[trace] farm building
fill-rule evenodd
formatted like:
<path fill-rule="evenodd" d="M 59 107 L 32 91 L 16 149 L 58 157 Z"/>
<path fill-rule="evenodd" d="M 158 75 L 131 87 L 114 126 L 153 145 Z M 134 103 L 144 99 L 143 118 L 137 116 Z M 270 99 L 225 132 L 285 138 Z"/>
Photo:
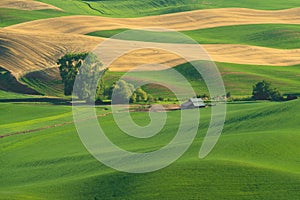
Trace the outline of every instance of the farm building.
<path fill-rule="evenodd" d="M 189 100 L 181 105 L 181 109 L 188 109 L 197 108 L 206 107 L 206 105 L 202 99 L 200 98 L 190 98 Z"/>

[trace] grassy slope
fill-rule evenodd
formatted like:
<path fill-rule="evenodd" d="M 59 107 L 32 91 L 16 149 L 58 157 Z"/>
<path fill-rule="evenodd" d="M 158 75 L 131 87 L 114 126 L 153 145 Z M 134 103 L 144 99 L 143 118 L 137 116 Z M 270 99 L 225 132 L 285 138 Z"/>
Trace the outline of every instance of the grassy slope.
<path fill-rule="evenodd" d="M 209 110 L 202 110 L 203 123 L 200 128 L 198 136 L 190 150 L 179 160 L 168 168 L 149 174 L 136 175 L 121 173 L 107 168 L 96 161 L 87 153 L 79 140 L 73 124 L 23 135 L 14 136 L 2 139 L 0 145 L 1 180 L 0 185 L 0 199 L 134 199 L 196 199 L 297 199 L 300 195 L 299 146 L 300 142 L 299 131 L 299 101 L 283 103 L 252 103 L 229 106 L 228 118 L 223 136 L 210 156 L 205 160 L 199 160 L 197 156 L 202 139 L 209 117 Z M 277 67 L 236 65 L 219 63 L 220 70 L 227 73 L 224 78 L 228 90 L 235 94 L 248 94 L 254 81 L 265 79 L 270 80 L 285 93 L 299 92 L 299 66 L 291 67 Z M 72 120 L 70 107 L 61 106 L 28 104 L 0 104 L 0 133 L 7 133 L 52 125 Z M 120 1 L 105 1 L 96 3 L 99 9 L 104 9 L 105 15 L 113 17 L 130 17 L 180 11 L 200 8 L 188 5 L 186 1 L 178 1 L 181 6 L 162 8 L 150 7 L 152 1 L 132 1 L 124 3 Z M 166 132 L 157 138 L 140 144 L 126 136 L 121 136 L 119 131 L 112 122 L 112 118 L 108 116 L 100 122 L 110 130 L 109 135 L 118 144 L 126 148 L 142 151 L 146 148 L 156 148 L 167 143 L 172 135 L 168 135 L 176 128 L 176 120 L 170 121 Z M 231 6 L 263 9 L 278 9 L 298 6 L 298 1 L 283 2 L 278 0 L 266 1 L 247 1 L 240 2 L 219 0 L 220 4 L 203 5 L 203 8 L 226 7 L 227 3 Z M 9 10 L 10 14 L 2 15 L 0 26 L 4 26 L 25 21 L 62 15 L 56 11 L 21 11 Z M 43 0 L 66 10 L 68 14 L 88 14 L 99 15 L 97 11 L 90 10 L 86 4 L 73 1 Z M 134 113 L 137 122 L 144 123 L 147 114 L 139 113 Z M 195 35 L 201 40 L 212 39 L 209 32 Z M 276 44 L 280 48 L 293 48 L 293 38 L 288 45 Z M 10 93 L 0 92 L 0 97 L 15 96 Z M 178 112 L 169 113 L 172 119 L 177 119 Z M 273 45 L 272 42 L 266 41 L 265 45 Z M 126 13 L 130 10 L 140 11 Z M 5 11 L 0 9 L 1 15 Z M 100 109 L 99 113 L 105 112 Z M 230 41 L 229 37 L 224 39 Z"/>
<path fill-rule="evenodd" d="M 143 16 L 154 15 L 185 11 L 201 9 L 218 8 L 235 7 L 272 10 L 292 8 L 300 6 L 298 0 L 290 0 L 282 4 L 282 1 L 277 0 L 257 1 L 253 1 L 249 0 L 241 2 L 230 0 L 225 1 L 221 0 L 212 0 L 208 1 L 196 0 L 163 0 L 159 1 L 155 0 L 147 0 L 143 1 L 135 0 L 125 0 L 91 1 L 67 0 L 63 1 L 57 0 L 40 0 L 40 1 L 51 4 L 57 7 L 61 8 L 67 12 L 74 14 L 95 14 L 107 16 L 112 17 L 134 17 Z M 89 3 L 94 10 L 88 7 L 86 3 Z"/>
<path fill-rule="evenodd" d="M 229 26 L 205 29 L 186 31 L 181 32 L 187 35 L 200 44 L 240 44 L 260 46 L 283 49 L 294 49 L 299 48 L 300 44 L 300 25 L 273 24 L 263 24 L 259 25 L 245 25 Z M 184 40 L 176 38 L 177 34 L 168 33 L 140 32 L 136 31 L 134 35 L 128 35 L 122 39 L 135 40 L 143 40 L 147 39 L 147 41 L 164 42 L 179 42 L 184 43 Z M 103 37 L 109 38 L 128 29 L 118 29 L 114 30 L 97 31 L 90 33 L 87 35 Z"/>
<path fill-rule="evenodd" d="M 69 14 L 60 11 L 54 10 L 41 10 L 31 11 L 12 9 L 4 8 L 0 8 L 0 27 L 5 27 L 11 25 L 29 21 L 40 19 L 51 18 L 55 17 L 64 16 L 68 15 Z"/>
<path fill-rule="evenodd" d="M 225 86 L 227 91 L 230 91 L 233 96 L 250 96 L 252 91 L 252 85 L 261 80 L 268 80 L 284 94 L 300 94 L 300 82 L 299 78 L 300 74 L 300 66 L 278 67 L 268 66 L 243 65 L 228 63 L 216 63 L 222 75 Z M 27 76 L 21 80 L 26 83 L 41 93 L 52 96 L 63 96 L 62 84 L 61 81 L 47 78 L 40 76 Z M 208 93 L 204 83 L 202 80 L 199 81 L 200 76 L 196 75 L 198 74 L 189 63 L 174 67 L 187 78 L 194 88 L 196 93 L 199 94 Z M 144 87 L 145 90 L 156 97 L 163 97 L 167 98 L 173 96 L 168 89 L 154 85 L 149 85 Z M 120 79 L 120 77 L 125 74 L 121 72 L 113 72 L 109 71 L 105 76 L 105 83 L 108 87 Z M 140 73 L 137 72 L 134 76 L 140 79 Z M 152 72 L 156 73 L 160 74 L 160 72 Z"/>
<path fill-rule="evenodd" d="M 32 88 L 33 88 L 38 92 L 41 94 L 52 96 L 62 97 L 64 96 L 63 91 L 63 85 L 61 82 L 61 80 L 55 80 L 51 79 L 45 80 L 44 79 L 39 77 L 37 79 L 36 77 L 34 78 L 22 77 L 22 82 L 23 82 Z"/>
<path fill-rule="evenodd" d="M 300 82 L 299 78 L 300 72 L 300 66 L 281 67 L 265 66 L 243 65 L 227 63 L 216 63 L 222 75 L 226 90 L 231 92 L 232 95 L 237 96 L 250 96 L 252 91 L 252 86 L 259 81 L 264 80 L 268 80 L 284 94 L 300 94 Z M 196 75 L 199 73 L 188 63 L 175 67 L 182 74 L 189 80 L 197 94 L 208 93 L 204 83 L 200 76 Z M 169 91 L 164 88 L 152 85 L 151 87 L 149 85 L 144 88 L 147 92 L 152 94 L 156 97 L 174 97 Z M 119 72 L 108 72 L 105 77 L 105 83 L 109 85 L 118 80 L 124 74 Z M 132 75 L 140 79 L 140 74 L 136 72 L 137 73 Z M 152 72 L 157 74 L 159 77 L 160 72 Z"/>
<path fill-rule="evenodd" d="M 284 94 L 300 94 L 299 87 L 300 89 L 300 80 L 299 78 L 300 66 L 280 67 L 264 66 L 242 65 L 227 63 L 216 63 L 220 70 L 224 81 L 225 85 L 227 91 L 232 91 L 232 94 L 248 95 L 251 94 L 252 89 L 252 85 L 259 81 L 264 80 L 268 80 Z"/>
<path fill-rule="evenodd" d="M 300 47 L 300 39 L 299 41 L 300 33 L 300 25 L 272 24 L 264 24 L 262 25 L 249 25 L 231 26 L 214 28 L 201 30 L 189 31 L 183 32 L 201 44 L 243 44 L 275 48 L 286 49 L 295 49 Z"/>
<path fill-rule="evenodd" d="M 94 160 L 86 151 L 80 141 L 73 125 L 68 125 L 23 135 L 13 136 L 2 139 L 0 144 L 2 161 L 0 173 L 1 179 L 0 199 L 142 199 L 189 199 L 193 198 L 210 199 L 297 199 L 299 195 L 300 174 L 299 167 L 299 125 L 298 121 L 300 105 L 299 100 L 285 103 L 251 103 L 229 105 L 226 126 L 218 144 L 211 154 L 205 160 L 198 160 L 197 155 L 209 120 L 210 112 L 209 108 L 201 111 L 202 120 L 197 138 L 189 150 L 180 159 L 170 166 L 162 170 L 147 174 L 126 174 L 112 170 Z M 111 116 L 101 118 L 100 122 L 113 142 L 129 150 L 144 151 L 148 149 L 155 149 L 168 143 L 177 127 L 179 112 L 168 113 L 169 118 L 167 126 L 162 133 L 146 141 L 137 140 L 121 133 L 112 120 Z M 7 117 L 14 122 L 19 120 L 20 124 L 32 118 L 44 118 L 50 117 L 42 114 L 59 116 L 63 113 L 69 113 L 71 108 L 65 107 L 59 107 L 26 105 L 1 105 L 17 112 L 10 112 Z M 133 113 L 132 115 L 137 122 L 144 123 L 148 113 Z M 20 117 L 19 111 L 24 112 L 29 111 L 26 116 Z M 50 123 L 45 120 L 44 125 Z M 10 124 L 8 119 L 6 124 Z"/>
<path fill-rule="evenodd" d="M 1 106 L 1 112 L 6 113 L 6 115 L 1 115 L 0 117 L 1 121 L 0 125 L 1 135 L 3 135 L 15 132 L 35 129 L 47 125 L 57 124 L 72 120 L 71 115 L 72 117 L 71 111 L 69 107 L 59 106 L 51 106 L 48 104 L 17 104 L 1 103 L 0 108 Z M 18 115 L 15 114 L 18 113 Z M 33 108 L 34 105 L 34 110 Z"/>
<path fill-rule="evenodd" d="M 46 103 L 14 103 L 16 104 L 8 103 L 0 103 L 1 112 L 6 114 L 0 116 L 0 135 L 4 135 L 12 133 L 19 132 L 41 128 L 58 124 L 67 123 L 72 122 L 73 118 L 72 117 L 72 111 L 70 106 L 57 105 L 53 105 Z M 100 113 L 102 113 L 103 108 L 99 108 Z"/>
<path fill-rule="evenodd" d="M 56 96 L 63 97 L 64 95 L 63 89 L 63 85 L 57 68 L 54 71 L 52 67 L 51 69 L 31 72 L 20 78 L 22 79 L 19 79 L 30 87 L 35 89 L 37 91 L 42 94 L 45 94 L 51 96 Z"/>
<path fill-rule="evenodd" d="M 158 2 L 157 0 L 148 0 L 144 1 L 136 0 L 129 0 L 123 1 L 119 0 L 99 1 L 64 0 L 39 0 L 41 1 L 58 7 L 64 10 L 64 12 L 51 10 L 35 11 L 25 11 L 12 9 L 0 8 L 0 27 L 4 27 L 10 25 L 33 20 L 40 19 L 63 16 L 64 15 L 98 15 L 110 17 L 135 17 L 155 15 L 187 11 L 201 9 L 234 7 L 258 9 L 272 10 L 292 8 L 300 6 L 297 0 L 290 0 L 282 5 L 282 2 L 278 0 L 256 1 L 246 0 L 248 1 L 239 2 L 232 0 L 227 1 L 219 0 L 204 1 L 200 0 L 162 0 Z"/>
<path fill-rule="evenodd" d="M 5 91 L 10 91 L 15 93 L 30 94 L 39 94 L 38 92 L 24 84 L 19 82 L 15 77 L 11 75 L 11 73 L 4 69 L 0 67 L 0 90 Z"/>
<path fill-rule="evenodd" d="M 36 96 L 30 95 L 22 94 L 10 92 L 5 91 L 1 90 L 0 91 L 0 100 L 9 99 L 23 99 L 35 97 Z"/>

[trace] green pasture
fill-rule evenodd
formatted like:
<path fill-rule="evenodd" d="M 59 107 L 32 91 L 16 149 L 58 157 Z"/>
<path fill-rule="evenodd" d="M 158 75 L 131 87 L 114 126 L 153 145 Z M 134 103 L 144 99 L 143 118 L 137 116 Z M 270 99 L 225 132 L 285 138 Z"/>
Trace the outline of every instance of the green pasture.
<path fill-rule="evenodd" d="M 211 107 L 199 109 L 200 120 L 197 134 L 192 144 L 183 156 L 167 167 L 154 172 L 142 174 L 133 174 L 116 171 L 97 161 L 87 150 L 79 138 L 74 122 L 70 98 L 63 95 L 63 86 L 59 77 L 49 77 L 44 71 L 29 73 L 17 81 L 8 71 L 0 67 L 0 200 L 54 200 L 159 199 L 248 200 L 253 199 L 275 200 L 279 199 L 294 200 L 300 198 L 300 122 L 300 100 L 280 102 L 258 101 L 228 102 L 226 120 L 220 139 L 209 155 L 203 159 L 199 159 L 198 155 L 211 119 Z M 112 0 L 38 0 L 61 8 L 64 11 L 50 10 L 28 11 L 23 10 L 0 8 L 0 28 L 28 21 L 71 15 L 93 15 L 109 17 L 138 17 L 156 15 L 202 9 L 223 8 L 247 8 L 265 10 L 276 10 L 300 7 L 299 0 L 289 0 L 285 2 L 277 0 L 245 0 L 241 1 L 227 0 Z M 299 49 L 300 25 L 262 24 L 260 25 L 241 25 L 186 31 L 182 32 L 201 44 L 241 44 L 283 49 Z M 231 93 L 232 97 L 251 97 L 252 85 L 265 79 L 285 95 L 289 94 L 300 95 L 300 65 L 290 66 L 278 66 L 247 65 L 227 63 L 215 63 L 223 78 L 226 91 Z M 97 119 L 108 139 L 121 148 L 134 152 L 149 152 L 157 150 L 168 144 L 174 137 L 178 129 L 181 118 L 181 110 L 166 112 L 167 118 L 166 123 L 162 130 L 150 139 L 139 139 L 128 135 L 119 128 L 112 115 L 110 106 L 96 106 Z M 122 39 L 155 42 L 169 42 L 186 43 L 187 41 L 175 34 L 137 31 L 135 35 L 125 35 Z M 202 76 L 197 73 L 189 62 L 173 68 L 184 76 L 194 89 L 196 94 L 209 94 Z M 158 85 L 149 84 L 142 86 L 144 90 L 155 97 L 173 98 L 174 94 L 166 88 Z M 150 123 L 149 112 L 138 112 L 133 110 L 130 114 L 134 122 L 141 126 L 146 126 Z M 104 82 L 108 88 L 125 73 L 108 71 L 105 75 Z M 162 75 L 170 74 L 170 68 L 162 72 L 146 72 L 157 80 L 165 79 L 175 84 L 179 81 Z M 88 35 L 108 38 L 127 29 L 119 29 L 93 32 Z M 143 72 L 133 72 L 129 77 L 132 82 L 143 81 L 147 78 Z M 85 126 L 91 127 L 91 118 L 84 118 Z M 22 93 L 36 94 L 35 90 L 42 95 L 27 95 Z M 142 109 L 148 105 L 140 105 Z"/>
<path fill-rule="evenodd" d="M 63 11 L 50 10 L 30 11 L 2 8 L 0 10 L 0 27 L 3 27 L 28 21 L 70 15 L 97 15 L 109 17 L 119 17 L 123 18 L 128 17 L 138 17 L 156 15 L 180 12 L 202 9 L 221 8 L 230 8 L 234 7 L 239 8 L 246 8 L 268 10 L 275 10 L 286 9 L 295 7 L 299 7 L 299 2 L 296 0 L 290 0 L 283 4 L 280 0 L 253 1 L 249 0 L 240 2 L 232 0 L 225 1 L 221 0 L 212 0 L 208 1 L 196 0 L 147 0 L 143 1 L 137 0 L 114 0 L 100 1 L 62 0 L 39 0 L 39 1 L 50 4 L 62 9 Z"/>
<path fill-rule="evenodd" d="M 274 87 L 278 88 L 284 95 L 291 94 L 300 95 L 300 81 L 299 77 L 300 73 L 300 66 L 273 66 L 251 65 L 247 65 L 227 63 L 215 63 L 219 70 L 224 82 L 225 87 L 227 92 L 231 92 L 231 95 L 236 97 L 243 96 L 251 96 L 253 85 L 258 82 L 264 80 L 270 81 Z M 59 79 L 48 79 L 43 76 L 28 76 L 20 79 L 32 88 L 41 93 L 46 95 L 63 97 L 63 86 Z M 206 85 L 203 79 L 190 63 L 186 63 L 175 67 L 175 69 L 181 73 L 190 83 L 195 91 L 195 93 L 201 95 L 205 93 L 208 94 Z M 170 90 L 157 84 L 148 84 L 143 87 L 146 92 L 153 95 L 154 97 L 173 98 L 175 97 L 170 91 Z M 115 82 L 119 80 L 125 73 L 108 71 L 105 75 L 104 80 L 106 87 L 110 87 Z M 142 74 L 146 74 L 143 72 L 135 72 L 130 75 L 132 79 L 134 79 L 142 81 Z M 158 77 L 162 76 L 168 71 L 158 72 L 160 71 L 146 72 L 152 74 L 152 77 Z M 201 61 L 195 61 L 196 63 Z"/>
<path fill-rule="evenodd" d="M 31 11 L 23 10 L 12 9 L 4 8 L 0 8 L 0 27 L 4 27 L 29 21 L 33 21 L 34 20 L 50 18 L 64 16 L 69 15 L 66 13 L 61 11 L 53 10 L 35 10 Z"/>
<path fill-rule="evenodd" d="M 242 2 L 231 0 L 226 1 L 218 0 L 203 1 L 201 0 L 159 0 L 161 1 L 153 0 L 147 0 L 143 1 L 135 0 L 127 0 L 123 1 L 119 0 L 110 0 L 104 1 L 98 0 L 94 1 L 66 0 L 62 1 L 58 0 L 39 0 L 42 2 L 48 3 L 64 10 L 65 12 L 73 14 L 88 14 L 101 15 L 111 17 L 136 17 L 154 15 L 164 14 L 178 12 L 202 9 L 219 8 L 233 8 L 231 7 L 244 8 L 260 9 L 271 10 L 275 10 L 291 8 L 300 6 L 298 0 L 289 0 L 283 4 L 282 1 L 277 0 L 255 1 L 247 0 Z"/>
<path fill-rule="evenodd" d="M 291 94 L 299 95 L 300 81 L 299 77 L 300 71 L 300 66 L 281 66 L 283 67 L 267 66 L 245 65 L 226 63 L 215 63 L 219 70 L 221 75 L 227 92 L 230 92 L 234 96 L 251 96 L 252 92 L 252 86 L 256 83 L 262 80 L 270 81 L 274 87 L 278 88 L 284 95 Z M 187 64 L 180 65 L 174 68 L 178 71 L 189 81 L 195 92 L 197 94 L 201 95 L 205 93 L 208 94 L 205 82 L 199 73 L 190 63 L 185 63 Z M 170 90 L 161 86 L 152 84 L 144 85 L 144 90 L 156 97 L 163 97 L 165 98 L 174 97 Z M 119 80 L 125 73 L 108 71 L 104 78 L 104 82 L 108 85 L 110 85 L 114 82 Z M 130 76 L 138 80 L 142 79 L 144 72 L 133 72 Z M 158 77 L 163 76 L 161 72 L 149 72 L 153 77 L 157 76 Z M 163 72 L 163 74 L 167 72 L 168 70 Z M 199 60 L 194 63 L 200 62 Z"/>
<path fill-rule="evenodd" d="M 188 151 L 178 160 L 166 168 L 155 172 L 144 174 L 130 174 L 119 172 L 109 168 L 95 160 L 86 150 L 80 140 L 73 124 L 69 124 L 59 127 L 55 127 L 35 132 L 1 138 L 0 148 L 1 161 L 2 161 L 0 173 L 1 179 L 0 199 L 79 199 L 199 199 L 297 199 L 300 194 L 298 189 L 300 182 L 299 159 L 300 148 L 299 125 L 298 121 L 300 105 L 299 100 L 280 103 L 260 102 L 228 104 L 227 118 L 224 129 L 219 141 L 209 156 L 204 159 L 198 159 L 198 153 L 210 119 L 210 109 L 201 109 L 200 114 L 201 119 L 197 136 Z M 137 139 L 124 134 L 117 126 L 111 116 L 99 117 L 99 122 L 106 134 L 115 144 L 130 151 L 141 152 L 156 150 L 165 145 L 170 141 L 176 132 L 181 111 L 167 112 L 168 118 L 166 126 L 159 134 L 149 139 Z M 48 119 L 67 115 L 66 120 L 71 120 L 70 107 L 50 105 L 22 104 L 1 104 L 1 122 L 8 125 L 18 122 L 21 130 L 34 126 L 41 127 L 53 123 Z M 149 122 L 148 113 L 130 113 L 134 120 L 141 125 L 145 125 Z M 99 114 L 105 112 L 102 108 L 98 108 Z M 6 117 L 2 117 L 3 113 L 7 113 Z M 41 124 L 36 124 L 37 120 Z"/>
<path fill-rule="evenodd" d="M 198 43 L 201 44 L 240 44 L 282 49 L 296 49 L 300 47 L 300 25 L 276 24 L 257 24 L 255 25 L 240 25 L 219 27 L 186 31 L 181 32 Z M 89 33 L 88 35 L 109 38 L 117 34 L 124 32 L 121 36 L 114 36 L 119 39 L 141 41 L 167 43 L 191 43 L 191 41 L 177 33 L 167 32 L 157 32 L 136 30 L 126 33 L 127 29 L 117 29 L 113 30 L 106 30 Z"/>

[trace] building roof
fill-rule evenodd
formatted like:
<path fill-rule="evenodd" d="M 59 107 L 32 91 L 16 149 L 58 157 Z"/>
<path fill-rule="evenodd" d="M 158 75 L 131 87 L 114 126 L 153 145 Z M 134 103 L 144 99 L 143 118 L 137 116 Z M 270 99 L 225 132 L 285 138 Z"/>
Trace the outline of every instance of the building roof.
<path fill-rule="evenodd" d="M 186 102 L 181 105 L 182 110 L 183 109 L 192 108 L 202 107 L 205 107 L 206 105 L 201 98 L 191 98 Z"/>
<path fill-rule="evenodd" d="M 192 102 L 195 107 L 204 106 L 205 106 L 205 105 L 202 99 L 200 98 L 190 98 L 189 101 Z"/>

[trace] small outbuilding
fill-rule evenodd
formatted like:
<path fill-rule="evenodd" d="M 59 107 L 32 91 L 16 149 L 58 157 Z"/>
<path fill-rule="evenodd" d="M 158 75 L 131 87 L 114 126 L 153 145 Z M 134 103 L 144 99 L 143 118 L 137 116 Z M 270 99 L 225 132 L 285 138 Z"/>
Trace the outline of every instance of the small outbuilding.
<path fill-rule="evenodd" d="M 190 98 L 189 100 L 181 105 L 181 109 L 188 109 L 199 108 L 206 107 L 206 104 L 204 102 L 201 98 Z"/>

